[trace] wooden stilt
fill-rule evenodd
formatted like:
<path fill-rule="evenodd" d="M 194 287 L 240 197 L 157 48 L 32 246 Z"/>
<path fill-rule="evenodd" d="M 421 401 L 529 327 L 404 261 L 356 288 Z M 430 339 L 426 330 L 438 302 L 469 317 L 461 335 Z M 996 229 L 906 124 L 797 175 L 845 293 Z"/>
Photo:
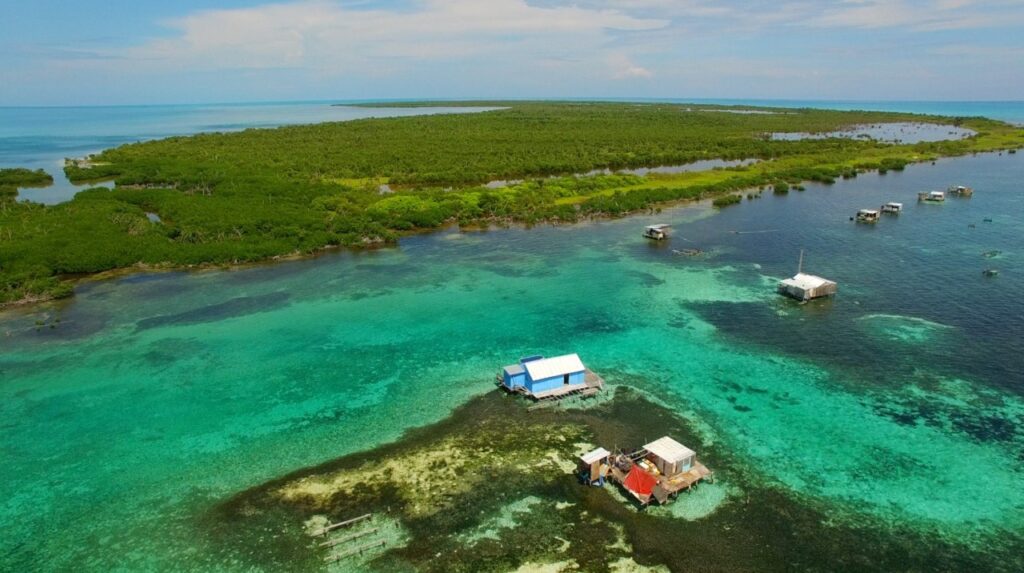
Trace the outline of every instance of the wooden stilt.
<path fill-rule="evenodd" d="M 373 515 L 369 513 L 364 515 L 344 521 L 326 526 L 312 533 L 311 536 L 317 536 L 324 535 L 333 530 L 351 525 L 355 523 L 360 522 L 371 517 Z"/>
<path fill-rule="evenodd" d="M 372 528 L 372 529 L 342 537 L 326 541 L 319 544 L 320 547 L 332 547 L 346 542 L 355 540 L 378 532 L 379 528 Z"/>
<path fill-rule="evenodd" d="M 345 552 L 331 555 L 325 558 L 325 562 L 330 563 L 362 553 L 365 551 L 386 545 L 386 541 L 383 540 L 378 541 L 354 548 Z"/>

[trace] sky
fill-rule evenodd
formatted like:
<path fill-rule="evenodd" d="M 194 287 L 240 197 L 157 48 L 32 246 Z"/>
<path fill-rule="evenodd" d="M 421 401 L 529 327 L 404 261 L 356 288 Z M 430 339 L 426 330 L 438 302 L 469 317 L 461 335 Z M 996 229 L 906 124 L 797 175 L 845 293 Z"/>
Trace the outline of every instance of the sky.
<path fill-rule="evenodd" d="M 718 0 L 311 0 L 268 2 L 236 0 L 0 0 L 0 105 L 97 105 L 404 98 L 519 98 L 600 97 L 892 100 L 1024 100 L 1024 0 Z"/>

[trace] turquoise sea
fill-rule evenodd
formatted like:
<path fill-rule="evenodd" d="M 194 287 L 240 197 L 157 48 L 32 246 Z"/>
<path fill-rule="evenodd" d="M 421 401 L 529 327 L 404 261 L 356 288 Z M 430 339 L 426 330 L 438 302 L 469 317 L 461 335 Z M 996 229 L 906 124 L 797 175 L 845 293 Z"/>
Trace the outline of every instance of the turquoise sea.
<path fill-rule="evenodd" d="M 700 422 L 702 431 L 771 483 L 808 504 L 826 508 L 832 519 L 900 533 L 909 529 L 970 547 L 982 562 L 991 548 L 1024 554 L 1024 402 L 1024 153 L 950 159 L 777 196 L 769 194 L 720 211 L 702 203 L 617 220 L 464 233 L 454 229 L 403 239 L 397 248 L 365 252 L 332 252 L 315 258 L 219 271 L 146 273 L 82 284 L 70 301 L 0 313 L 0 570 L 250 570 L 254 565 L 225 554 L 199 525 L 212 507 L 238 492 L 292 471 L 399 438 L 403 431 L 441 419 L 472 396 L 491 391 L 496 369 L 524 355 L 575 352 L 612 384 L 629 384 Z M 805 270 L 839 281 L 840 293 L 834 300 L 800 305 L 774 295 L 775 280 L 794 273 L 800 249 L 806 249 Z M 972 184 L 976 196 L 935 205 L 917 204 L 916 191 Z M 857 209 L 904 201 L 905 213 L 866 227 L 848 220 Z M 673 223 L 676 235 L 667 243 L 644 242 L 639 231 L 653 222 Z M 674 249 L 702 248 L 704 257 L 679 256 Z M 17 145 L 3 136 L 3 164 Z M 26 139 L 60 141 L 59 132 Z M 26 147 L 15 164 L 34 156 Z"/>

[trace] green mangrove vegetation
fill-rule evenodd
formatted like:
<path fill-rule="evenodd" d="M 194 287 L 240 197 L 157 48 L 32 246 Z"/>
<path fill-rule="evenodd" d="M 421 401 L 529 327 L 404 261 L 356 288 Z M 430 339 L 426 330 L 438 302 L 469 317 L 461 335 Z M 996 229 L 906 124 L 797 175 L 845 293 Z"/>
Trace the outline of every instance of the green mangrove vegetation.
<path fill-rule="evenodd" d="M 983 118 L 947 118 L 894 113 L 791 110 L 760 114 L 723 113 L 723 108 L 690 105 L 602 103 L 473 102 L 502 108 L 475 114 L 418 116 L 205 134 L 125 145 L 64 167 L 73 183 L 114 179 L 114 186 L 89 189 L 64 204 L 45 206 L 13 201 L 13 193 L 1 193 L 0 214 L 0 304 L 69 295 L 67 278 L 114 269 L 238 263 L 312 252 L 329 246 L 367 246 L 394 242 L 401 234 L 456 223 L 471 225 L 576 221 L 586 217 L 617 216 L 674 201 L 720 197 L 741 190 L 772 185 L 777 191 L 807 181 L 827 183 L 868 170 L 888 171 L 937 157 L 1024 147 L 1024 130 Z M 955 124 L 977 132 L 968 139 L 910 144 L 889 144 L 861 138 L 834 138 L 781 141 L 769 136 L 776 132 L 826 133 L 854 125 L 902 121 Z M 709 159 L 758 159 L 749 165 L 704 171 L 640 176 L 619 173 L 578 176 L 593 171 L 682 164 Z M 508 179 L 514 183 L 497 189 L 485 183 Z M 7 190 L 28 183 L 0 183 Z M 10 177 L 33 172 L 17 169 Z"/>
<path fill-rule="evenodd" d="M 35 171 L 24 168 L 0 168 L 0 199 L 5 198 L 9 198 L 15 196 L 19 187 L 41 187 L 53 184 L 53 177 L 41 169 Z"/>
<path fill-rule="evenodd" d="M 728 194 L 730 195 L 725 195 L 715 198 L 712 202 L 713 205 L 720 208 L 735 204 L 742 202 L 743 196 L 736 194 Z"/>

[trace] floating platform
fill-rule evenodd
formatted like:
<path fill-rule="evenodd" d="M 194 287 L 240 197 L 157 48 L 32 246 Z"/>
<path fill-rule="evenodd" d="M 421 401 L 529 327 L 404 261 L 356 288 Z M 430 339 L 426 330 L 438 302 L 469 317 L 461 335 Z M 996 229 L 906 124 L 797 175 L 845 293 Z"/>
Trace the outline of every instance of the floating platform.
<path fill-rule="evenodd" d="M 880 207 L 881 212 L 887 214 L 900 214 L 903 209 L 903 204 L 898 202 L 888 202 Z"/>
<path fill-rule="evenodd" d="M 932 191 L 928 192 L 918 192 L 918 202 L 935 203 L 943 203 L 945 200 L 945 193 L 940 191 Z"/>

